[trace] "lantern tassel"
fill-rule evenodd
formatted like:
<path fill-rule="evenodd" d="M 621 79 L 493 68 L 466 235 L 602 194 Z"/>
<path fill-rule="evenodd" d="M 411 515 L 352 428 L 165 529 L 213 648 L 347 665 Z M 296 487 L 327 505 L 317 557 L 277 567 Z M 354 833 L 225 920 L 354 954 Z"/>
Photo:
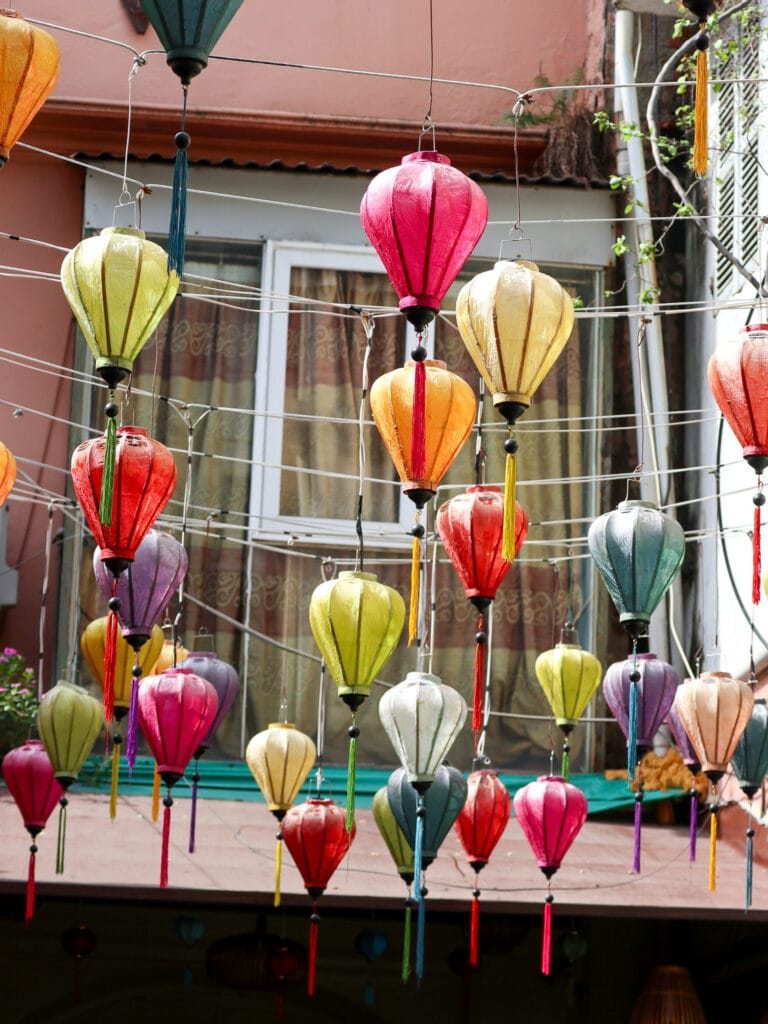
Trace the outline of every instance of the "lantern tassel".
<path fill-rule="evenodd" d="M 33 842 L 30 847 L 30 852 L 28 866 L 25 913 L 25 924 L 28 926 L 34 915 L 35 895 L 35 863 L 36 859 L 37 845 Z"/>
<path fill-rule="evenodd" d="M 174 137 L 176 151 L 172 189 L 172 199 L 168 246 L 168 272 L 175 271 L 180 277 L 183 275 L 186 237 L 186 212 L 188 165 L 187 149 L 191 140 L 185 129 L 187 98 L 187 85 L 183 84 L 183 108 L 181 129 Z"/>
<path fill-rule="evenodd" d="M 281 878 L 282 856 L 282 832 L 278 831 L 276 838 L 275 865 L 275 880 L 273 906 L 276 908 L 281 905 Z"/>
<path fill-rule="evenodd" d="M 315 992 L 316 970 L 318 936 L 319 916 L 317 912 L 317 905 L 314 901 L 310 918 L 309 953 L 307 991 L 308 996 L 314 996 Z"/>
<path fill-rule="evenodd" d="M 569 781 L 570 775 L 570 745 L 567 740 L 563 744 L 562 750 L 561 769 L 561 774 L 565 781 Z"/>
<path fill-rule="evenodd" d="M 710 808 L 710 842 L 709 865 L 709 892 L 715 891 L 716 887 L 716 852 L 717 830 L 717 805 L 713 804 Z"/>
<path fill-rule="evenodd" d="M 545 900 L 544 909 L 541 964 L 541 973 L 548 977 L 551 969 L 551 947 L 552 925 L 552 907 L 554 896 L 549 892 Z"/>
<path fill-rule="evenodd" d="M 761 506 L 756 503 L 754 508 L 753 531 L 753 563 L 752 586 L 752 604 L 757 606 L 760 602 L 762 586 L 761 583 Z M 763 499 L 762 491 L 759 489 L 758 493 Z"/>
<path fill-rule="evenodd" d="M 630 684 L 627 748 L 627 769 L 628 785 L 631 786 L 635 779 L 637 766 L 637 735 L 638 713 L 638 689 L 637 682 L 633 680 Z"/>
<path fill-rule="evenodd" d="M 415 966 L 415 974 L 417 981 L 417 985 L 422 980 L 424 972 L 425 919 L 425 902 L 426 890 L 419 891 L 419 900 L 417 914 L 417 932 Z"/>
<path fill-rule="evenodd" d="M 420 536 L 414 536 L 412 546 L 409 617 L 408 638 L 408 647 L 417 639 L 418 632 L 419 593 L 420 571 L 420 546 L 421 540 Z"/>
<path fill-rule="evenodd" d="M 62 797 L 59 802 L 59 811 L 57 835 L 56 860 L 55 870 L 57 875 L 64 873 L 64 863 L 67 817 L 67 809 L 68 801 L 66 797 Z"/>
<path fill-rule="evenodd" d="M 165 888 L 168 884 L 168 867 L 170 835 L 172 798 L 169 791 L 163 802 L 164 806 L 162 836 L 161 862 L 160 877 L 160 887 Z"/>
<path fill-rule="evenodd" d="M 690 798 L 689 827 L 689 861 L 691 864 L 695 862 L 696 856 L 697 828 L 697 793 L 695 788 L 692 788 Z"/>
<path fill-rule="evenodd" d="M 414 847 L 414 898 L 416 902 L 420 902 L 421 898 L 421 882 L 423 851 L 424 819 L 425 810 L 424 806 L 423 797 L 419 796 L 416 820 Z"/>
<path fill-rule="evenodd" d="M 476 733 L 482 729 L 482 718 L 485 666 L 485 641 L 477 639 L 475 650 L 473 708 L 472 730 Z M 477 637 L 484 637 L 484 616 L 480 614 L 479 619 Z"/>
<path fill-rule="evenodd" d="M 401 979 L 404 985 L 407 982 L 410 976 L 411 927 L 412 911 L 412 901 L 410 896 L 406 899 L 405 910 L 403 944 L 403 950 L 401 968 Z"/>
<path fill-rule="evenodd" d="M 748 818 L 748 828 L 746 834 L 746 880 L 745 911 L 751 907 L 752 903 L 753 871 L 753 844 L 754 830 L 752 826 L 752 815 L 750 810 Z"/>
<path fill-rule="evenodd" d="M 346 831 L 351 834 L 354 827 L 355 803 L 357 737 L 358 729 L 353 719 L 353 725 L 349 731 L 348 771 L 347 776 L 346 815 Z"/>
<path fill-rule="evenodd" d="M 426 470 L 426 368 L 423 360 L 417 360 L 415 366 L 414 389 L 412 409 L 411 438 L 411 472 L 414 480 L 419 480 L 425 476 Z"/>
<path fill-rule="evenodd" d="M 196 758 L 194 771 L 192 777 L 193 784 L 191 798 L 190 821 L 190 826 L 188 850 L 189 853 L 195 853 L 195 847 L 196 819 L 198 790 L 200 777 L 198 769 L 198 761 Z"/>
<path fill-rule="evenodd" d="M 129 777 L 131 777 L 136 762 L 138 739 L 138 696 L 139 680 L 137 676 L 132 677 L 129 705 L 126 752 L 126 756 L 128 767 Z"/>
<path fill-rule="evenodd" d="M 470 945 L 469 964 L 472 966 L 477 966 L 479 961 L 478 951 L 479 947 L 479 926 L 480 914 L 479 891 L 477 888 L 473 894 L 473 899 L 471 911 L 470 932 Z"/>
<path fill-rule="evenodd" d="M 644 792 L 643 794 L 642 779 L 638 783 L 638 790 L 635 796 L 634 815 L 634 843 L 633 870 L 635 874 L 640 874 L 641 852 L 642 807 Z"/>
<path fill-rule="evenodd" d="M 515 557 L 516 470 L 516 456 L 514 452 L 509 452 L 506 457 L 505 464 L 505 484 L 504 493 L 503 518 L 502 558 L 509 562 L 514 561 Z M 508 437 L 512 438 L 513 434 L 511 429 Z"/>
<path fill-rule="evenodd" d="M 153 780 L 152 801 L 151 814 L 153 822 L 157 822 L 159 815 L 160 791 L 160 777 L 157 768 L 157 763 L 154 767 Z"/>
<path fill-rule="evenodd" d="M 105 434 L 105 446 L 99 509 L 99 520 L 102 525 L 109 527 L 112 523 L 114 496 L 114 481 L 116 461 L 117 431 L 116 416 L 108 416 Z"/>
<path fill-rule="evenodd" d="M 116 733 L 113 738 L 113 744 L 111 770 L 111 782 L 109 812 L 110 818 L 114 820 L 116 816 L 119 775 L 120 752 L 121 746 L 121 737 L 119 733 Z"/>
<path fill-rule="evenodd" d="M 693 170 L 700 176 L 706 174 L 708 163 L 707 140 L 708 128 L 708 41 L 707 45 L 698 50 L 696 69 L 696 87 L 694 121 L 694 133 Z M 703 36 L 704 23 L 700 23 L 699 28 Z"/>
<path fill-rule="evenodd" d="M 105 720 L 108 724 L 114 717 L 114 680 L 117 650 L 118 618 L 116 610 L 110 609 L 108 613 L 106 629 L 104 663 L 104 694 L 103 699 Z M 114 582 L 114 590 L 117 590 L 117 578 Z"/>

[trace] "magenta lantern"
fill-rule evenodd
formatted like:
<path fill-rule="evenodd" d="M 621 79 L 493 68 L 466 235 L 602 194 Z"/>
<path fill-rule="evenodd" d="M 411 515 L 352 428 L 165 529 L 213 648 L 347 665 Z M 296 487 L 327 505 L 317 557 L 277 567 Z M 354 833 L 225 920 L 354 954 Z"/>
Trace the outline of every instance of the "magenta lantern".
<path fill-rule="evenodd" d="M 481 189 L 464 174 L 452 166 L 448 158 L 433 150 L 412 153 L 403 157 L 400 166 L 387 169 L 376 176 L 369 185 L 361 203 L 360 214 L 364 230 L 379 255 L 400 300 L 399 308 L 419 333 L 438 313 L 443 298 L 485 230 L 488 216 L 487 201 Z"/>
<path fill-rule="evenodd" d="M 65 792 L 55 777 L 54 770 L 42 741 L 32 739 L 6 753 L 2 761 L 2 774 L 8 788 L 21 813 L 25 827 L 33 840 L 30 849 L 25 914 L 25 921 L 29 923 L 34 913 L 35 887 L 35 858 L 37 846 L 34 840 L 44 828 L 53 810 Z"/>
<path fill-rule="evenodd" d="M 536 857 L 538 865 L 547 879 L 547 887 L 549 891 L 551 879 L 585 822 L 588 810 L 587 799 L 579 789 L 561 777 L 543 776 L 519 789 L 513 800 L 514 811 L 528 842 Z M 553 895 L 548 891 L 544 912 L 544 928 L 542 950 L 542 974 L 549 975 L 551 963 L 551 922 Z"/>
<path fill-rule="evenodd" d="M 164 812 L 160 886 L 165 888 L 168 883 L 168 849 L 170 833 L 170 812 L 173 802 L 170 793 L 172 786 L 182 778 L 188 764 L 202 740 L 209 732 L 217 711 L 218 699 L 213 685 L 190 670 L 176 668 L 148 677 L 140 683 L 138 697 L 139 724 L 156 761 L 158 773 L 167 786 L 167 792 L 164 802 Z"/>

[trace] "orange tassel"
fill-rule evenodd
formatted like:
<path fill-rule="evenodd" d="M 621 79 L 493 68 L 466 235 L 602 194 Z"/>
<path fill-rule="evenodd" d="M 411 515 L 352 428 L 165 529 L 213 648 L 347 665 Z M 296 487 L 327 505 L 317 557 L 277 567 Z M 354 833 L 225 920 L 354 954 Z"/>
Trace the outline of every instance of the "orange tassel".
<path fill-rule="evenodd" d="M 508 453 L 506 457 L 505 474 L 504 507 L 502 550 L 502 558 L 509 562 L 513 562 L 515 558 L 516 524 L 516 457 L 514 453 Z M 510 430 L 510 439 L 512 436 L 512 430 Z"/>
<path fill-rule="evenodd" d="M 708 163 L 708 140 L 708 48 L 698 49 L 696 71 L 696 92 L 695 99 L 693 167 L 695 173 L 701 176 L 706 174 Z M 703 32 L 704 24 L 700 23 L 700 31 Z"/>
<path fill-rule="evenodd" d="M 710 825 L 710 845 L 709 868 L 709 891 L 715 891 L 716 887 L 716 851 L 717 829 L 717 809 L 715 805 L 711 808 Z"/>
<path fill-rule="evenodd" d="M 157 767 L 155 763 L 153 778 L 152 803 L 152 807 L 151 814 L 153 822 L 157 822 L 159 815 L 160 789 L 160 778 Z"/>

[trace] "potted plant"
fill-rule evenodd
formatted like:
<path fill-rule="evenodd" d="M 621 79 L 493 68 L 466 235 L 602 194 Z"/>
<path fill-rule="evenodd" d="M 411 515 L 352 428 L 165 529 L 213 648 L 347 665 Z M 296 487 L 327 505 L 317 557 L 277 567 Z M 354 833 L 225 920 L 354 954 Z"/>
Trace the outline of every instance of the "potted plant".
<path fill-rule="evenodd" d="M 0 655 L 0 758 L 10 750 L 21 744 L 30 736 L 36 721 L 38 702 L 32 669 L 27 668 L 25 658 L 14 649 L 7 646 Z"/>

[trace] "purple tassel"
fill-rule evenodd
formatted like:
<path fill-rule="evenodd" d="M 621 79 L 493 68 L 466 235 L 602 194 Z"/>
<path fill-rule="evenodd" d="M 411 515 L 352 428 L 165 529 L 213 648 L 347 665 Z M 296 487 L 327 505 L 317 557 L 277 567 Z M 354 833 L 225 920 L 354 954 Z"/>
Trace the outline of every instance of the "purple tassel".
<path fill-rule="evenodd" d="M 691 792 L 690 803 L 689 844 L 689 859 L 690 863 L 694 863 L 696 858 L 697 820 L 697 793 L 694 788 Z"/>
<path fill-rule="evenodd" d="M 138 728 L 138 678 L 134 676 L 131 683 L 126 750 L 126 758 L 130 778 L 136 761 Z"/>
<path fill-rule="evenodd" d="M 640 873 L 641 833 L 643 792 L 642 788 L 638 788 L 635 798 L 634 817 L 634 848 L 633 871 L 638 874 Z"/>
<path fill-rule="evenodd" d="M 197 802 L 198 785 L 200 777 L 198 770 L 199 761 L 195 760 L 195 769 L 192 777 L 193 781 L 190 817 L 190 823 L 189 844 L 188 849 L 189 853 L 194 853 L 195 847 L 196 814 Z"/>

